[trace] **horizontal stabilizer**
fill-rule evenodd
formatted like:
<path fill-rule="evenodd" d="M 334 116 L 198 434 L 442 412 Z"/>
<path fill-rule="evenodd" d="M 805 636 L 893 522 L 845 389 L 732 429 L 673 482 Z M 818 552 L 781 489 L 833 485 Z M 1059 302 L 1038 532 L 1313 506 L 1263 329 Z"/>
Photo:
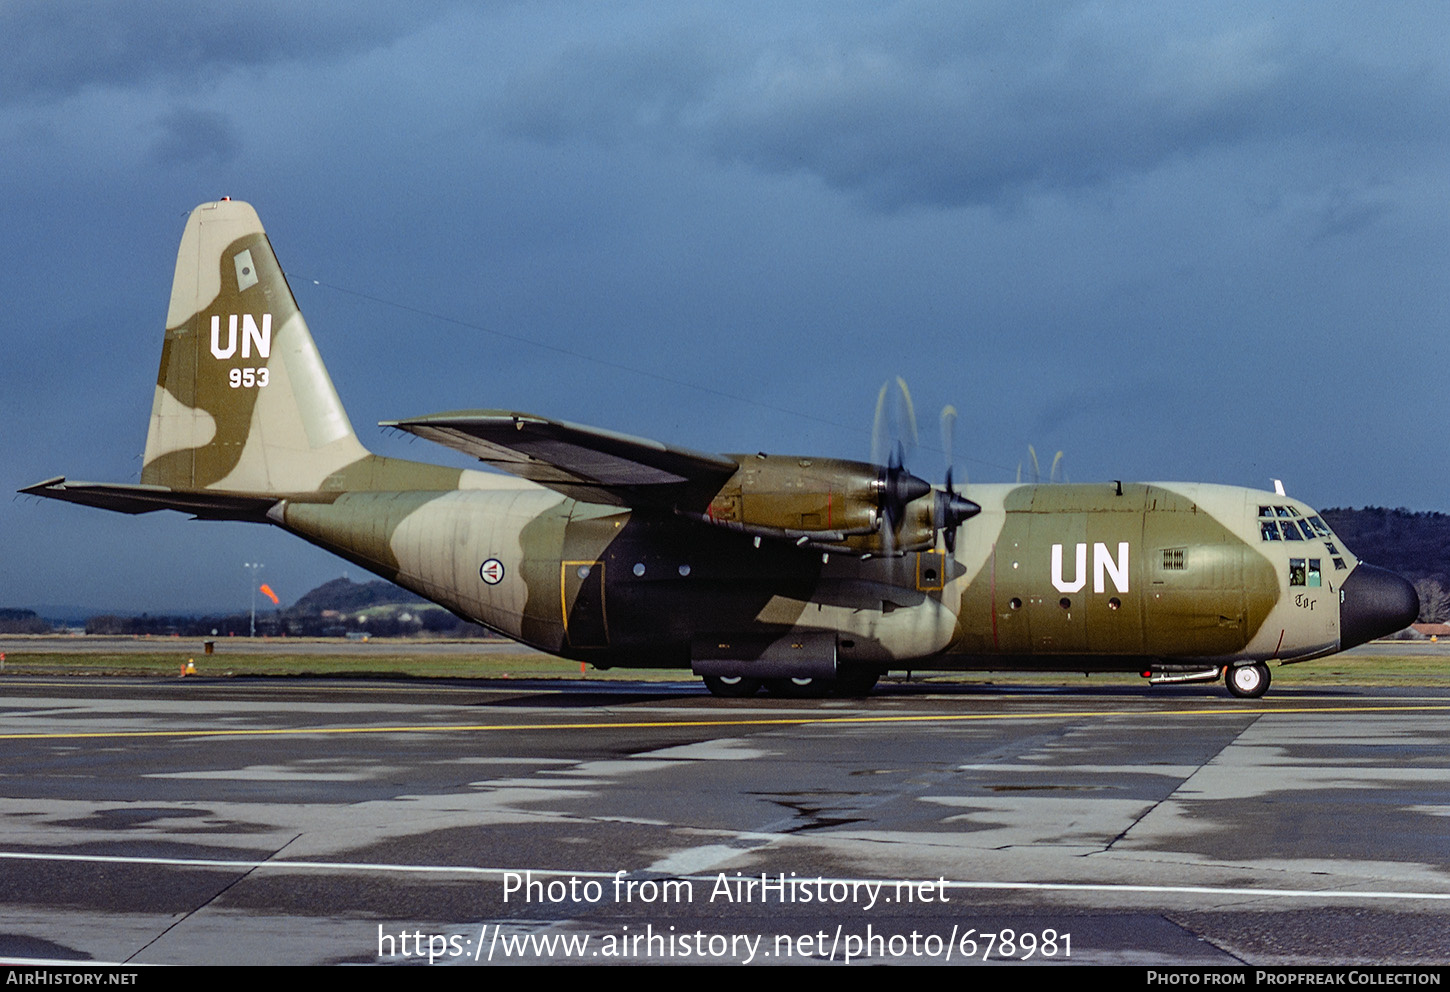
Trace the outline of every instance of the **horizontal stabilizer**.
<path fill-rule="evenodd" d="M 665 445 L 655 441 L 511 411 L 484 410 L 447 412 L 381 424 L 451 447 L 494 467 L 587 502 L 638 508 L 702 510 L 740 466 L 730 458 Z"/>
<path fill-rule="evenodd" d="M 277 502 L 278 497 L 218 492 L 180 492 L 159 486 L 92 483 L 67 480 L 63 477 L 57 477 L 19 490 L 21 493 L 55 499 L 130 514 L 137 514 L 170 509 L 194 514 L 198 518 L 265 522 L 268 509 Z"/>

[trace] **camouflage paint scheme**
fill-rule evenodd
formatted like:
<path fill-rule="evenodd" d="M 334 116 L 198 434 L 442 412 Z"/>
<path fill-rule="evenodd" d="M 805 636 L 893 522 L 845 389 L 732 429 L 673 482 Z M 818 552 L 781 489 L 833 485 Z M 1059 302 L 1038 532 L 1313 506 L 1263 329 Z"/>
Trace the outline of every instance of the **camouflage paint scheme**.
<path fill-rule="evenodd" d="M 359 443 L 254 210 L 226 199 L 198 207 L 189 218 L 180 247 L 140 486 L 48 481 L 22 491 L 132 513 L 171 508 L 205 518 L 268 521 L 481 624 L 541 650 L 607 667 L 692 666 L 719 694 L 748 694 L 763 681 L 776 692 L 865 691 L 889 668 L 1149 671 L 1161 680 L 1205 680 L 1238 671 L 1252 696 L 1267 686 L 1266 660 L 1301 661 L 1341 650 L 1344 583 L 1363 567 L 1327 533 L 1298 542 L 1261 540 L 1261 511 L 1315 518 L 1313 509 L 1280 495 L 1208 484 L 973 485 L 966 494 L 980 510 L 960 524 L 950 553 L 936 493 L 904 492 L 895 513 L 887 512 L 882 467 L 860 462 L 763 455 L 713 455 L 508 411 L 463 411 L 392 422 L 398 428 L 459 448 L 518 477 L 377 457 Z M 1401 601 L 1356 614 L 1356 629 L 1397 629 L 1408 606 L 1401 589 L 1378 581 Z M 1291 587 L 1290 560 L 1318 553 L 1323 584 Z"/>

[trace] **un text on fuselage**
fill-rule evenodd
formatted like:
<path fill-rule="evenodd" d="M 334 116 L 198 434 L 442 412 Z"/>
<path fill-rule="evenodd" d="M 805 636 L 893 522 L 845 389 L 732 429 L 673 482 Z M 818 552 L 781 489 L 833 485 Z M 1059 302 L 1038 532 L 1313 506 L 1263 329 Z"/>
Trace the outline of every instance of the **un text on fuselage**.
<path fill-rule="evenodd" d="M 252 314 L 241 314 L 241 358 L 251 358 L 254 346 L 258 358 L 269 359 L 272 336 L 272 314 L 262 314 L 260 328 Z M 227 343 L 225 349 L 220 344 L 220 315 L 211 316 L 210 350 L 215 358 L 224 360 L 232 357 L 238 350 L 238 314 L 228 315 Z"/>
<path fill-rule="evenodd" d="M 1106 579 L 1110 576 L 1117 593 L 1127 593 L 1129 588 L 1129 542 L 1119 542 L 1116 559 L 1110 552 L 1106 544 L 1098 542 L 1093 545 L 1093 593 L 1106 592 Z M 1076 593 L 1083 589 L 1087 582 L 1087 544 L 1080 542 L 1075 545 L 1075 562 L 1074 579 L 1070 582 L 1063 577 L 1063 544 L 1053 544 L 1051 552 L 1051 577 L 1053 585 L 1061 593 Z"/>

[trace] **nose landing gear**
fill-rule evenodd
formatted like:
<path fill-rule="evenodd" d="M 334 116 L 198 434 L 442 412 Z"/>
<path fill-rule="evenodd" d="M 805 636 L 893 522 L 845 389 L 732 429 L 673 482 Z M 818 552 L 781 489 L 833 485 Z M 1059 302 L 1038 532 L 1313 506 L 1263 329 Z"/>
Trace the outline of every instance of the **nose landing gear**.
<path fill-rule="evenodd" d="M 1258 698 L 1263 696 L 1268 689 L 1271 681 L 1269 669 L 1264 663 L 1255 663 L 1228 668 L 1225 677 L 1227 688 L 1232 695 L 1241 698 Z"/>

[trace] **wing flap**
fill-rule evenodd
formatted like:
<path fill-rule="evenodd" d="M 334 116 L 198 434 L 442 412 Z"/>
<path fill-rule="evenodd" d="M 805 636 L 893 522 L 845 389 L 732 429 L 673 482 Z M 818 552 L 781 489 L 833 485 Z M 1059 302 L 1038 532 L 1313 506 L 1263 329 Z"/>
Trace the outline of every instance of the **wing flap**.
<path fill-rule="evenodd" d="M 451 447 L 494 467 L 588 502 L 631 507 L 702 509 L 736 471 L 739 464 L 726 457 L 665 445 L 655 441 L 511 411 L 480 410 L 447 412 L 381 424 Z"/>

